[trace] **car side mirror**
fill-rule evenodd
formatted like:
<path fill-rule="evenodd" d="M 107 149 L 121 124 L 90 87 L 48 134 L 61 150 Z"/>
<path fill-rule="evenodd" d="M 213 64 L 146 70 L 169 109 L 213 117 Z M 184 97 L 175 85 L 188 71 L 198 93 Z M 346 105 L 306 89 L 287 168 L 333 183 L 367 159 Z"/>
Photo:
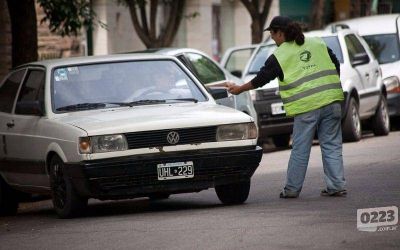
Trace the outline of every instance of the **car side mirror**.
<path fill-rule="evenodd" d="M 243 77 L 242 76 L 242 71 L 238 70 L 234 70 L 230 72 L 231 74 L 239 78 Z"/>
<path fill-rule="evenodd" d="M 369 63 L 370 60 L 368 54 L 366 53 L 358 53 L 353 56 L 352 65 L 352 66 L 356 67 L 355 66 L 366 64 Z"/>
<path fill-rule="evenodd" d="M 209 88 L 211 87 L 207 88 L 209 92 L 213 97 L 216 100 L 226 98 L 229 96 L 228 93 L 227 89 L 225 88 Z"/>
<path fill-rule="evenodd" d="M 27 115 L 31 115 L 42 116 L 44 113 L 44 111 L 42 103 L 39 101 L 21 101 L 16 103 L 16 109 L 15 113 L 18 114 Z"/>

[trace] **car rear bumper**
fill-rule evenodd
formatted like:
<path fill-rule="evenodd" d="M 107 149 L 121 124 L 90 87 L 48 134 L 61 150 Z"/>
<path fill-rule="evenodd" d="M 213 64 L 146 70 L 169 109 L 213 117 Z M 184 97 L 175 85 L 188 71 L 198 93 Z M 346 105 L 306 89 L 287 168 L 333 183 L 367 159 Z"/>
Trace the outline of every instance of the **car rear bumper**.
<path fill-rule="evenodd" d="M 253 175 L 261 160 L 263 150 L 259 147 L 251 147 L 231 148 L 207 150 L 189 151 L 174 153 L 165 153 L 117 158 L 105 160 L 86 161 L 78 164 L 66 164 L 66 174 L 71 180 L 78 193 L 82 196 L 101 199 L 119 199 L 126 198 L 143 197 L 159 193 L 179 193 L 200 191 L 218 185 L 231 183 L 249 179 Z M 192 161 L 194 169 L 194 177 L 190 178 L 169 180 L 158 180 L 157 164 L 161 164 L 179 162 L 185 162 Z"/>

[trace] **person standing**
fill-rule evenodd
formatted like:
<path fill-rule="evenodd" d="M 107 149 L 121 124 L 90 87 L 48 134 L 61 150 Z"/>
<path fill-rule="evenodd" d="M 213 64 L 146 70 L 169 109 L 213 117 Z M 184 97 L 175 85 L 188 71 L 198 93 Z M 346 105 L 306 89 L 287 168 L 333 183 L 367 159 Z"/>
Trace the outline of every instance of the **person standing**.
<path fill-rule="evenodd" d="M 278 47 L 272 55 L 266 60 L 265 64 L 251 81 L 240 86 L 228 81 L 226 85 L 230 94 L 239 94 L 245 91 L 263 86 L 272 80 L 278 77 L 279 81 L 279 91 L 287 116 L 294 117 L 292 148 L 288 166 L 285 186 L 280 194 L 280 198 L 297 198 L 302 190 L 308 164 L 312 144 L 315 134 L 317 134 L 321 149 L 326 188 L 321 191 L 322 196 L 345 196 L 347 192 L 344 187 L 345 183 L 342 150 L 341 115 L 341 102 L 344 98 L 339 76 L 340 72 L 340 64 L 331 49 L 327 47 L 322 39 L 315 37 L 305 38 L 299 24 L 284 16 L 277 16 L 272 19 L 269 27 L 267 28 Z"/>

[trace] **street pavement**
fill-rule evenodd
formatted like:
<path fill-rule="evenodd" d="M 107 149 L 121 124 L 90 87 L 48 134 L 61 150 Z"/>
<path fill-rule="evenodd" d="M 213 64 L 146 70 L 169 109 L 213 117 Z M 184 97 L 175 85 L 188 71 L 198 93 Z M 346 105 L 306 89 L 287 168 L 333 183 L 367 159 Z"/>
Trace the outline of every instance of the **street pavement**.
<path fill-rule="evenodd" d="M 393 206 L 400 207 L 400 132 L 392 132 L 389 136 L 379 137 L 366 134 L 360 142 L 344 144 L 344 158 L 348 197 L 320 197 L 320 191 L 324 186 L 321 156 L 318 144 L 313 146 L 309 167 L 302 193 L 298 199 L 279 199 L 279 193 L 284 182 L 287 163 L 291 149 L 275 150 L 267 148 L 260 166 L 253 177 L 250 197 L 244 205 L 226 206 L 220 203 L 213 189 L 191 194 L 172 195 L 170 199 L 152 202 L 145 198 L 141 199 L 117 201 L 91 201 L 86 217 L 66 220 L 57 219 L 50 202 L 46 200 L 32 203 L 23 203 L 17 216 L 0 218 L 0 249 L 400 249 L 400 226 L 392 227 L 392 231 L 372 232 L 365 232 L 357 230 L 357 209 Z"/>

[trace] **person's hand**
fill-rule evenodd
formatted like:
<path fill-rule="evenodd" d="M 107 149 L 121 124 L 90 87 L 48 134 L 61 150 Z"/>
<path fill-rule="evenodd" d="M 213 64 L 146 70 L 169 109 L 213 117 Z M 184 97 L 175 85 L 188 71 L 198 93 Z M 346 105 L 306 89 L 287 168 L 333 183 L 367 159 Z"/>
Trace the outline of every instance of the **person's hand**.
<path fill-rule="evenodd" d="M 227 86 L 226 86 L 229 93 L 236 95 L 237 95 L 243 92 L 241 88 L 241 86 L 234 84 L 236 83 L 231 82 L 227 82 Z"/>

